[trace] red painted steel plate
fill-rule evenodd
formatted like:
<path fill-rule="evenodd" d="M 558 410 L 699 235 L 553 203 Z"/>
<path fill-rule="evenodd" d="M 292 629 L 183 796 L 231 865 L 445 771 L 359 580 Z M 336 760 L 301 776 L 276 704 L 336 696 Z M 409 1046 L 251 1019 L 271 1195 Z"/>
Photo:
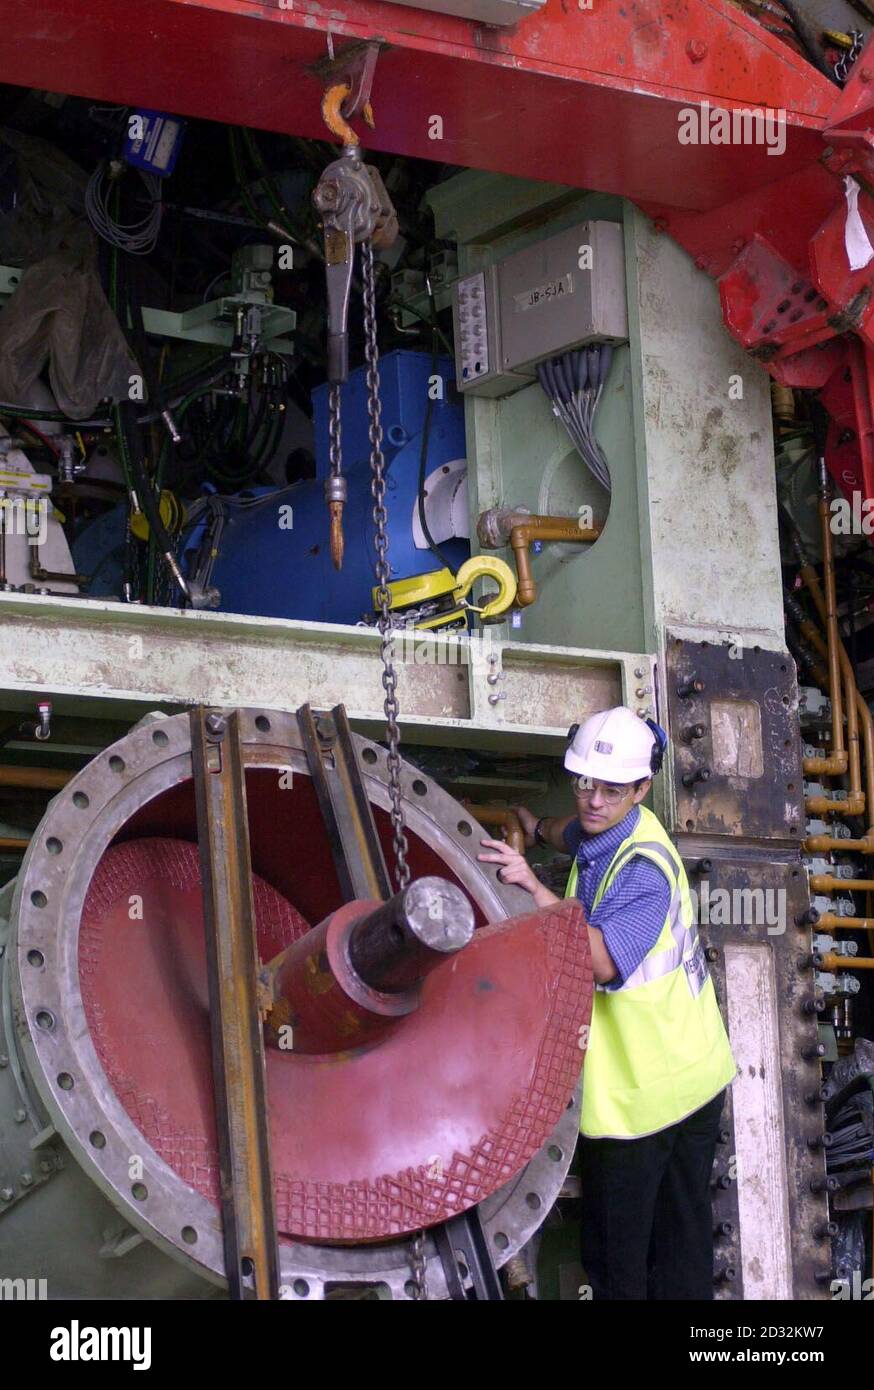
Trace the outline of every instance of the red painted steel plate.
<path fill-rule="evenodd" d="M 577 0 L 551 0 L 544 10 L 506 31 L 372 0 L 327 8 L 313 0 L 255 3 L 250 0 L 141 0 L 132 8 L 111 0 L 5 0 L 0 80 L 99 100 L 151 106 L 182 114 L 324 140 L 320 103 L 324 82 L 311 68 L 326 56 L 329 33 L 336 52 L 349 43 L 380 38 L 386 45 L 377 65 L 373 94 L 377 128 L 365 138 L 371 148 L 695 209 L 720 206 L 745 191 L 773 182 L 818 159 L 823 131 L 841 93 L 798 54 L 726 0 L 615 0 L 582 9 Z M 683 108 L 705 102 L 727 108 L 773 108 L 786 111 L 787 150 L 776 158 L 762 145 L 679 145 L 677 120 Z M 443 120 L 442 138 L 434 139 L 433 116 Z"/>
<path fill-rule="evenodd" d="M 581 1068 L 580 1029 L 589 1019 L 593 986 L 587 933 L 578 904 L 570 902 L 548 911 L 481 928 L 470 945 L 425 980 L 421 1006 L 389 1038 L 368 1049 L 318 1058 L 267 1049 L 268 1094 L 279 1233 L 327 1242 L 376 1240 L 439 1222 L 480 1201 L 518 1172 L 549 1136 L 571 1096 Z M 161 837 L 116 844 L 104 854 L 86 898 L 80 931 L 79 966 L 87 1022 L 109 1082 L 147 1142 L 184 1180 L 217 1203 L 218 1183 L 198 849 L 191 843 Z M 259 952 L 268 960 L 309 926 L 282 895 L 256 876 L 255 899 Z"/>

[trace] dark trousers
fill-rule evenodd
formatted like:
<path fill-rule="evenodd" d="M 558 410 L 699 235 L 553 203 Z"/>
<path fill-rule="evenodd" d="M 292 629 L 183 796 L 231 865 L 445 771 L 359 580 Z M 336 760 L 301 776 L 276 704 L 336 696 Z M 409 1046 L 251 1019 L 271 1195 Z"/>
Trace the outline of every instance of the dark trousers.
<path fill-rule="evenodd" d="M 594 1299 L 713 1300 L 713 1230 L 710 1194 L 710 1179 L 725 1093 L 721 1094 L 679 1123 L 648 1137 L 626 1140 L 580 1138 L 582 1203 L 581 1250 L 583 1267 Z"/>

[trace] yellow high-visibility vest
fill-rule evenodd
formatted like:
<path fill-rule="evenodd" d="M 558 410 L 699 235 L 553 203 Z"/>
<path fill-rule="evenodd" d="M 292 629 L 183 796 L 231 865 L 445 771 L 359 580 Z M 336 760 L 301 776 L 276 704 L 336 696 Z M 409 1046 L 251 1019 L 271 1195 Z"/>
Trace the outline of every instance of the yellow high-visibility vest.
<path fill-rule="evenodd" d="M 587 1053 L 584 1062 L 581 1132 L 588 1137 L 635 1138 L 658 1132 L 682 1120 L 707 1103 L 734 1079 L 736 1067 L 698 935 L 685 867 L 665 830 L 655 815 L 641 805 L 638 824 L 616 851 L 599 885 L 593 903 L 593 911 L 621 868 L 638 853 L 655 863 L 666 876 L 671 890 L 671 904 L 657 941 L 640 964 L 618 989 L 596 986 Z M 574 861 L 564 896 L 576 897 L 579 864 Z"/>

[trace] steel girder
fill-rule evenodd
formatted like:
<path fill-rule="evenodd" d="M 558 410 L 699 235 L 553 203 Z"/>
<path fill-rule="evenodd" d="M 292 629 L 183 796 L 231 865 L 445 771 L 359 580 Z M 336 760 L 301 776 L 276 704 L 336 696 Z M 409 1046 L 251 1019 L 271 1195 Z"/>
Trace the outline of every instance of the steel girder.
<path fill-rule="evenodd" d="M 727 327 L 780 382 L 821 390 L 834 419 L 827 449 L 830 469 L 844 490 L 874 496 L 872 265 L 851 272 L 844 240 L 847 209 L 842 178 L 853 174 L 861 185 L 859 213 L 874 242 L 872 95 L 873 66 L 864 49 L 843 91 L 727 0 L 699 0 L 676 6 L 668 0 L 634 0 L 612 7 L 562 0 L 512 27 L 501 29 L 372 0 L 327 9 L 313 0 L 141 0 L 134 19 L 116 0 L 12 0 L 6 6 L 0 79 L 43 89 L 153 107 L 308 137 L 325 137 L 320 111 L 326 52 L 374 39 L 382 45 L 372 91 L 377 126 L 367 143 L 381 150 L 622 194 L 636 201 L 719 282 Z M 678 143 L 678 119 L 684 110 L 707 105 L 731 112 L 765 108 L 776 115 L 786 149 L 778 155 L 765 144 Z"/>

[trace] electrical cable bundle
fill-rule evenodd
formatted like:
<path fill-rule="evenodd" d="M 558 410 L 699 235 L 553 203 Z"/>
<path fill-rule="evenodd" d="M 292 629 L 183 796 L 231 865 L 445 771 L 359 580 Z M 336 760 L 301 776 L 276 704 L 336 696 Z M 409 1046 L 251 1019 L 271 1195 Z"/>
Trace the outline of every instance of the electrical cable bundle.
<path fill-rule="evenodd" d="M 854 1095 L 843 1105 L 829 1125 L 832 1142 L 826 1153 L 827 1170 L 837 1176 L 842 1185 L 858 1180 L 860 1167 L 862 1177 L 870 1177 L 870 1166 L 874 1157 L 874 1093 L 867 1089 Z"/>
<path fill-rule="evenodd" d="M 540 384 L 552 403 L 554 412 L 565 426 L 575 446 L 595 479 L 609 492 L 611 484 L 607 462 L 594 434 L 594 420 L 613 358 L 612 344 L 602 343 L 566 353 L 540 363 L 537 368 Z"/>
<path fill-rule="evenodd" d="M 259 496 L 222 496 L 214 492 L 202 497 L 186 508 L 186 529 L 189 533 L 196 524 L 205 518 L 205 530 L 197 551 L 189 567 L 189 585 L 192 591 L 204 595 L 210 587 L 214 568 L 220 554 L 222 537 L 229 521 L 235 512 L 239 514 L 251 511 L 269 504 L 275 504 L 283 497 L 293 492 L 301 484 L 292 484 L 280 489 L 270 491 Z"/>
<path fill-rule="evenodd" d="M 84 201 L 86 214 L 93 229 L 110 245 L 134 255 L 147 255 L 155 248 L 160 230 L 162 210 L 161 195 L 161 180 L 159 176 L 139 169 L 134 170 L 144 184 L 148 206 L 147 211 L 137 221 L 123 222 L 118 219 L 118 213 L 110 212 L 110 203 L 114 195 L 118 177 L 114 171 L 120 167 L 103 160 L 98 165 L 87 184 Z"/>

